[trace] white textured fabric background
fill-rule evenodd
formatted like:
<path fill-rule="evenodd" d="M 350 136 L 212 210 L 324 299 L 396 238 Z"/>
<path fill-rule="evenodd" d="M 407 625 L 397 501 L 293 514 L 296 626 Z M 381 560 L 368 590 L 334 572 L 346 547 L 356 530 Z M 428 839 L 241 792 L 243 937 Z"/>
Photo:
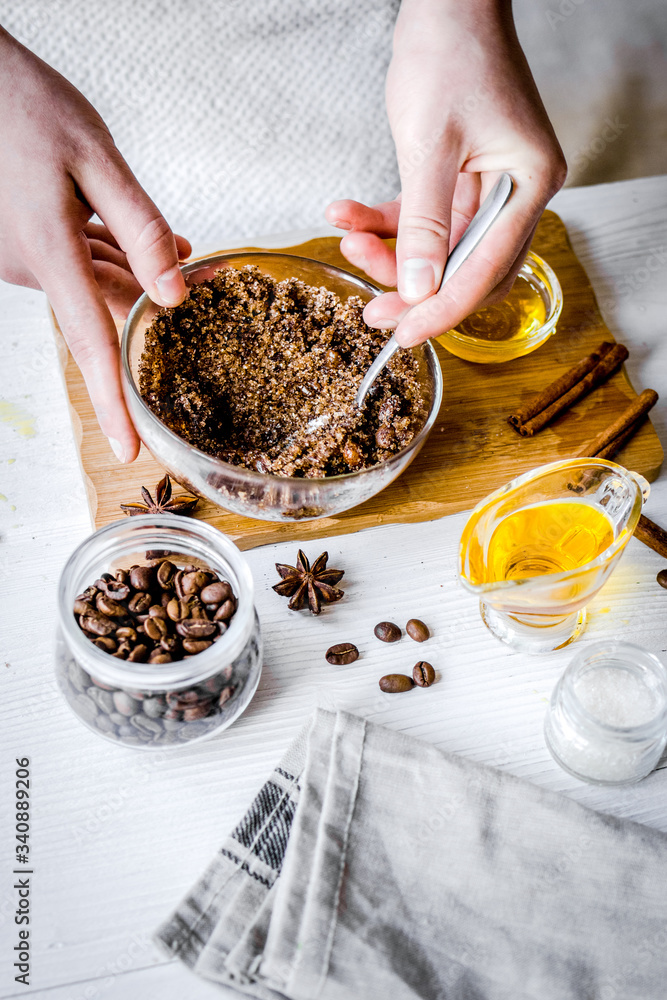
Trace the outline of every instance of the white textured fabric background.
<path fill-rule="evenodd" d="M 384 82 L 398 0 L 0 0 L 0 22 L 83 91 L 104 117 L 127 161 L 174 227 L 195 242 L 237 238 L 318 225 L 327 202 L 343 196 L 372 201 L 394 196 L 399 188 L 396 162 L 384 107 Z M 515 0 L 514 7 L 519 34 L 570 165 L 569 184 L 592 183 L 667 172 L 667 5 L 662 0 Z"/>

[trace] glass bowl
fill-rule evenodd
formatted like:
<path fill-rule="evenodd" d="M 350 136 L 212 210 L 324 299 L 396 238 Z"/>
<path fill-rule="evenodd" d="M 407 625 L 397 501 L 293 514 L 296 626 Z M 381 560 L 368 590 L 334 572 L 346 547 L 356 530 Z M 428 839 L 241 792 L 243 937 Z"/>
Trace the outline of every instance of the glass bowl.
<path fill-rule="evenodd" d="M 540 324 L 522 322 L 514 335 L 498 339 L 468 335 L 455 328 L 441 335 L 437 339 L 449 352 L 465 360 L 480 363 L 502 363 L 528 354 L 540 347 L 555 331 L 563 307 L 563 298 L 561 286 L 552 268 L 536 254 L 529 251 L 517 277 L 513 291 L 519 288 L 517 282 L 523 281 L 527 282 L 526 292 L 533 293 L 541 303 L 545 313 L 545 320 Z M 508 300 L 482 309 L 477 314 L 486 322 L 496 317 L 502 323 L 502 311 Z"/>
<path fill-rule="evenodd" d="M 208 738 L 231 725 L 250 703 L 259 682 L 262 668 L 262 642 L 259 621 L 254 604 L 254 585 L 247 561 L 230 538 L 203 521 L 167 514 L 138 516 L 109 524 L 86 539 L 71 556 L 63 570 L 58 589 L 58 623 L 55 664 L 58 685 L 70 708 L 90 730 L 118 745 L 148 750 L 182 746 Z M 151 555 L 164 554 L 178 568 L 189 565 L 209 567 L 230 583 L 238 605 L 226 631 L 207 649 L 183 659 L 164 663 L 133 662 L 118 658 L 91 642 L 78 625 L 73 610 L 75 598 L 104 574 L 135 565 L 156 565 L 146 554 L 152 550 Z"/>
<path fill-rule="evenodd" d="M 419 361 L 419 375 L 428 407 L 428 417 L 409 445 L 383 463 L 356 472 L 324 478 L 301 478 L 270 475 L 227 463 L 201 451 L 171 431 L 145 404 L 138 387 L 138 370 L 144 344 L 145 333 L 159 309 L 145 294 L 136 303 L 126 321 L 121 345 L 123 385 L 128 408 L 141 439 L 156 459 L 174 479 L 187 488 L 234 513 L 258 519 L 285 522 L 320 518 L 336 514 L 362 503 L 378 493 L 404 471 L 422 447 L 437 417 L 442 397 L 442 377 L 436 351 L 428 342 L 413 350 Z M 355 294 L 368 302 L 382 291 L 368 282 L 337 267 L 307 258 L 269 251 L 219 253 L 185 265 L 182 270 L 187 286 L 191 286 L 209 278 L 223 267 L 242 267 L 251 263 L 276 280 L 294 277 L 316 287 L 324 286 L 344 300 Z"/>

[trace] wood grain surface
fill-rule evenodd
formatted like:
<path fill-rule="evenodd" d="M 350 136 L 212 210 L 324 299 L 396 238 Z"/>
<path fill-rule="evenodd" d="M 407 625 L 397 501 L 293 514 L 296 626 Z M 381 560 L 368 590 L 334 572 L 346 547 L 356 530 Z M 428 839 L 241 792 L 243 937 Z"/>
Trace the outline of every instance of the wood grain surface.
<path fill-rule="evenodd" d="M 286 524 L 243 518 L 202 500 L 197 515 L 231 536 L 243 550 L 266 543 L 351 532 L 381 524 L 425 521 L 472 508 L 480 499 L 518 474 L 544 463 L 574 455 L 584 442 L 604 428 L 637 395 L 623 370 L 533 438 L 523 439 L 508 425 L 506 417 L 529 397 L 603 342 L 614 339 L 603 321 L 590 283 L 570 244 L 564 224 L 553 211 L 544 212 L 531 247 L 552 265 L 563 288 L 564 304 L 557 330 L 547 343 L 528 356 L 502 364 L 475 364 L 453 357 L 436 343 L 444 384 L 444 397 L 439 416 L 426 444 L 411 466 L 391 485 L 371 500 L 337 516 Z M 85 385 L 54 319 L 54 327 L 93 525 L 97 528 L 122 516 L 118 504 L 139 498 L 141 485 L 152 489 L 163 473 L 146 448 L 130 467 L 119 464 L 98 427 Z M 615 459 L 653 482 L 663 461 L 663 448 L 649 421 Z M 279 250 L 326 261 L 361 274 L 341 256 L 337 237 L 322 237 Z"/>

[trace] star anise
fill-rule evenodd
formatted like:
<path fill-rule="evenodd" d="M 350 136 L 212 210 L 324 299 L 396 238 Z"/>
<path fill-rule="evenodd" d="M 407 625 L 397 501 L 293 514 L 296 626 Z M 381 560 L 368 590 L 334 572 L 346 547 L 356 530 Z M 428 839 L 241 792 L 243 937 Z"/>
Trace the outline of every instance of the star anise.
<path fill-rule="evenodd" d="M 336 602 L 344 596 L 344 592 L 335 586 L 344 575 L 344 570 L 326 569 L 328 553 L 324 551 L 311 566 L 303 551 L 299 549 L 296 567 L 276 563 L 276 569 L 283 580 L 272 587 L 280 596 L 292 596 L 288 606 L 292 610 L 300 610 L 307 604 L 312 614 L 316 615 L 320 613 L 321 605 Z"/>
<path fill-rule="evenodd" d="M 150 513 L 156 514 L 169 513 L 180 515 L 188 515 L 193 512 L 199 501 L 197 497 L 187 494 L 183 494 L 172 498 L 172 487 L 169 475 L 165 474 L 164 478 L 158 483 L 155 489 L 155 501 L 147 489 L 142 486 L 141 491 L 144 502 L 132 502 L 119 505 L 127 516 L 133 516 Z"/>

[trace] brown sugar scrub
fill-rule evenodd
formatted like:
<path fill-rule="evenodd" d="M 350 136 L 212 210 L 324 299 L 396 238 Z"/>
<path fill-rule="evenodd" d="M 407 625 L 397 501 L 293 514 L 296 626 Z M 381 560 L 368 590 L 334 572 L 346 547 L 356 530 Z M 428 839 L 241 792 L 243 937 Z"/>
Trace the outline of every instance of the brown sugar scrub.
<path fill-rule="evenodd" d="M 376 382 L 362 410 L 354 404 L 356 390 L 368 368 L 388 339 L 389 333 L 368 327 L 362 319 L 364 300 L 355 296 L 344 302 L 334 293 L 291 278 L 278 282 L 250 264 L 241 269 L 225 268 L 190 289 L 189 297 L 178 307 L 160 310 L 147 331 L 139 372 L 139 388 L 148 407 L 176 434 L 204 452 L 232 464 L 275 475 L 318 478 L 353 472 L 382 462 L 408 445 L 426 421 L 429 409 L 420 385 L 418 359 L 409 351 L 398 352 Z"/>

